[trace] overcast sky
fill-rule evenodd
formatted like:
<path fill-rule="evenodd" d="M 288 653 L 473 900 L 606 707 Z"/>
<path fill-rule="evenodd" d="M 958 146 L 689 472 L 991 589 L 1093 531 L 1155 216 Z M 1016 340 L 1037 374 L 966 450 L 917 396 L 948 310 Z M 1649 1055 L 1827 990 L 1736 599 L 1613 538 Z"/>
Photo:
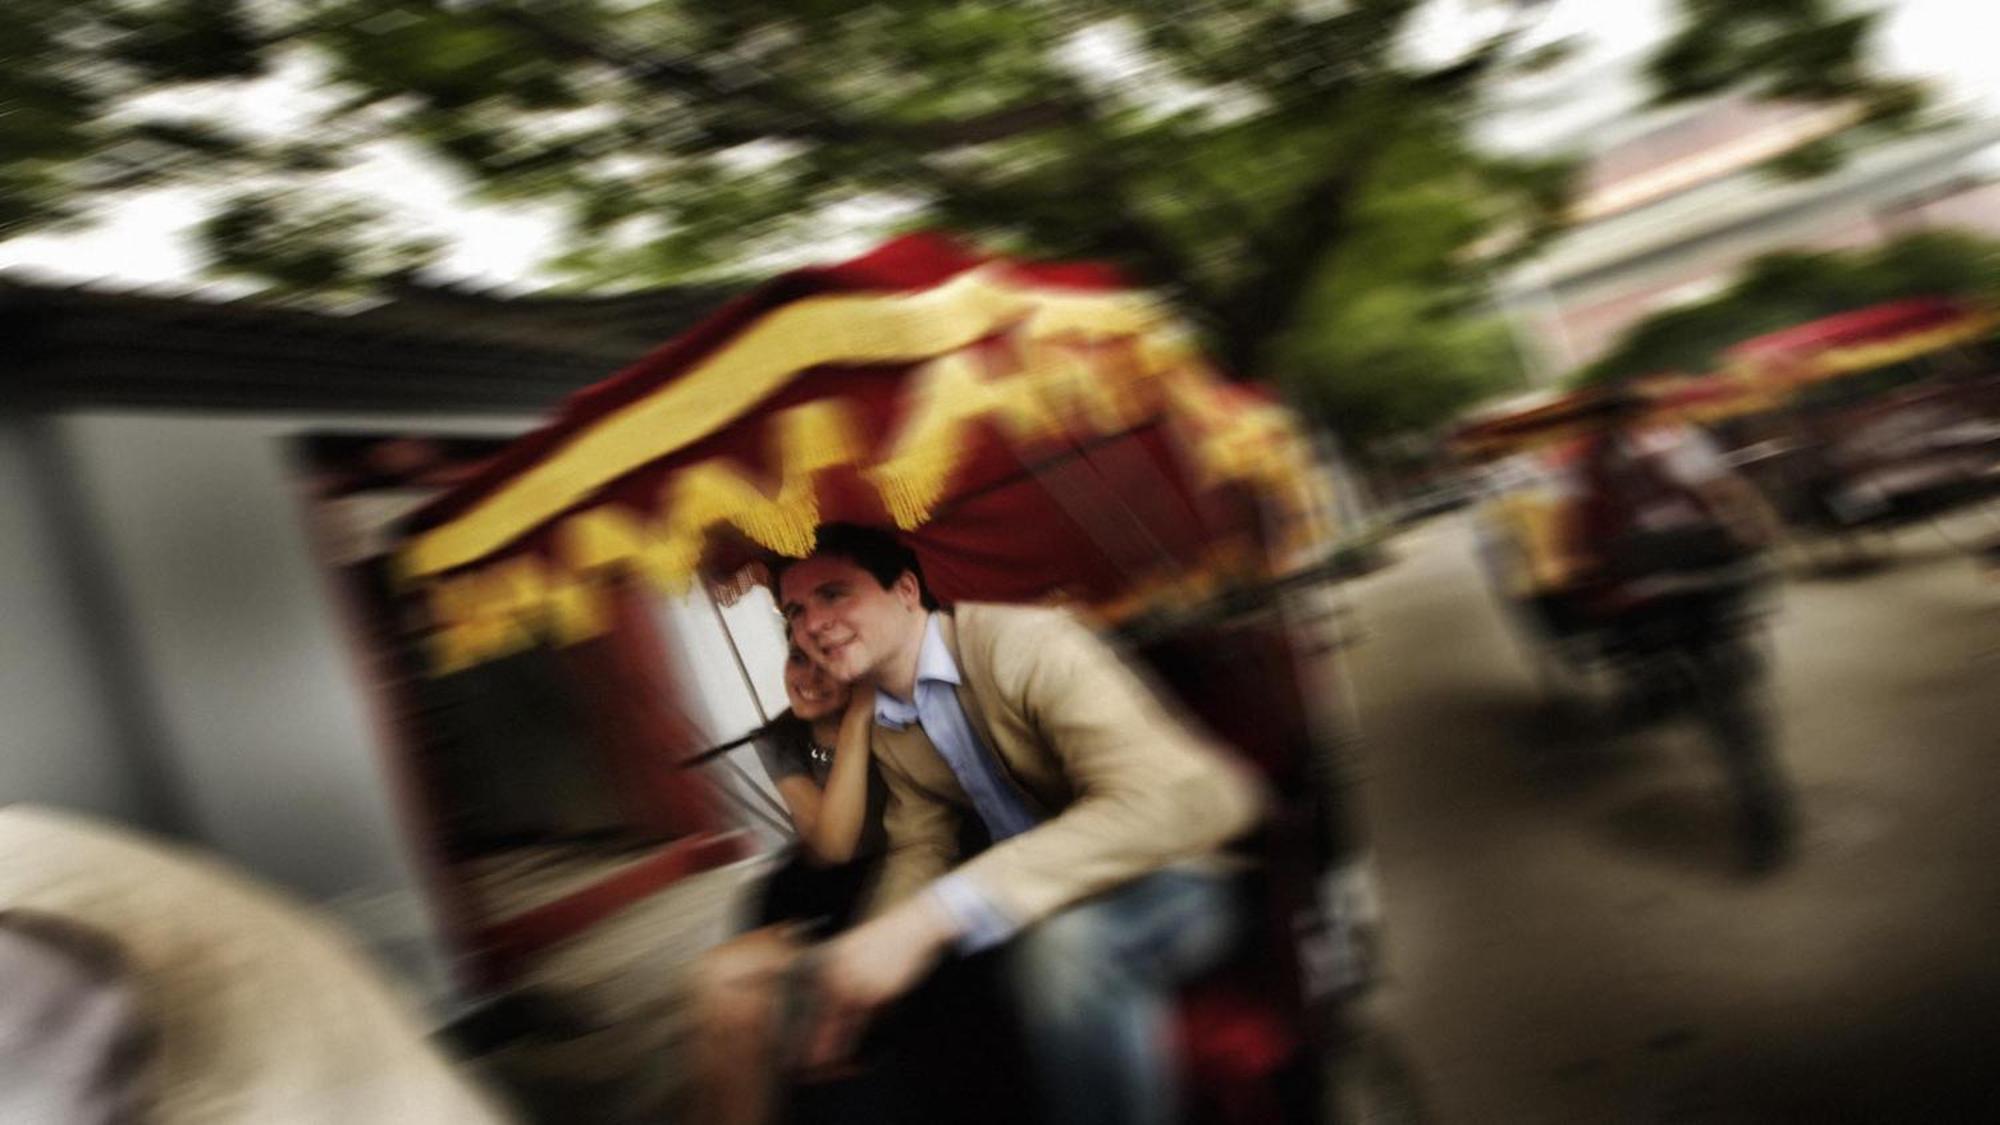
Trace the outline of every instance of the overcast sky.
<path fill-rule="evenodd" d="M 1643 95 L 1628 66 L 1665 28 L 1672 0 L 1553 0 L 1535 31 L 1536 39 L 1572 38 L 1581 50 L 1559 75 L 1520 85 L 1487 123 L 1486 136 L 1505 147 L 1530 150 L 1568 144 L 1600 123 L 1625 115 Z M 344 185 L 358 192 L 392 198 L 412 229 L 448 236 L 452 244 L 440 273 L 473 284 L 531 288 L 555 280 L 538 269 L 555 251 L 558 225 L 552 208 L 469 206 L 450 174 L 391 145 L 381 145 L 368 162 L 343 174 Z M 0 269 L 17 268 L 45 277 L 186 285 L 197 278 L 197 263 L 186 234 L 204 211 L 203 196 L 187 188 L 134 195 L 107 209 L 96 229 L 64 235 L 36 235 L 0 244 Z M 2000 3 L 1993 0 L 1893 0 L 1881 44 L 1887 67 L 1933 79 L 1947 100 L 2000 114 L 2000 69 L 1992 60 L 2000 35 Z M 1438 0 L 1413 32 L 1415 50 L 1443 58 L 1463 49 L 1468 37 L 1489 29 L 1495 6 L 1482 0 Z M 229 106 L 240 119 L 276 133 L 290 130 L 322 106 L 308 78 L 293 75 Z"/>

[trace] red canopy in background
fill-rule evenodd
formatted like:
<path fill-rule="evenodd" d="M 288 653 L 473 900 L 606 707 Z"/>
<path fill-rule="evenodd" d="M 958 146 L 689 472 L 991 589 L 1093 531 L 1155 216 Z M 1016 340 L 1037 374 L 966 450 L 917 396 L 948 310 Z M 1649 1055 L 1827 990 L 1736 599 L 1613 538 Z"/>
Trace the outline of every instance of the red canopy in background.
<path fill-rule="evenodd" d="M 1272 563 L 1271 526 L 1295 544 L 1312 520 L 1307 449 L 1288 413 L 1264 396 L 1217 380 L 1167 314 L 1102 266 L 1026 264 L 980 254 L 939 235 L 909 235 L 843 265 L 794 271 L 753 290 L 609 380 L 571 397 L 551 423 L 512 444 L 480 474 L 413 516 L 399 561 L 403 577 L 428 591 L 439 629 L 438 659 L 446 669 L 507 653 L 545 636 L 576 640 L 602 627 L 604 575 L 634 571 L 672 592 L 701 577 L 720 582 L 767 553 L 805 554 L 820 523 L 842 521 L 898 528 L 918 554 L 932 585 L 945 600 L 1074 600 L 1113 616 L 1164 598 L 1194 596 L 1223 572 Z"/>
<path fill-rule="evenodd" d="M 1724 351 L 1724 369 L 1707 375 L 1662 374 L 1632 380 L 1625 389 L 1646 399 L 1653 415 L 1706 423 L 1776 408 L 1801 385 L 1849 373 L 1873 369 L 1977 339 L 1992 332 L 1998 321 L 1993 313 L 1953 299 L 1920 296 L 1827 317 L 1743 341 Z M 1453 432 L 1452 445 L 1466 455 L 1491 456 L 1571 437 L 1582 423 L 1602 410 L 1606 392 L 1594 388 L 1521 397 L 1465 416 Z"/>
<path fill-rule="evenodd" d="M 1701 376 L 1662 374 L 1636 379 L 1617 388 L 1593 388 L 1516 397 L 1465 416 L 1452 431 L 1449 442 L 1460 455 L 1475 457 L 1502 456 L 1525 448 L 1553 446 L 1577 437 L 1625 395 L 1634 396 L 1644 403 L 1645 418 L 1707 423 L 1771 407 L 1776 401 L 1767 389 L 1733 371 Z"/>
<path fill-rule="evenodd" d="M 1474 457 L 1498 457 L 1524 448 L 1541 446 L 1569 438 L 1593 419 L 1601 417 L 1615 396 L 1615 392 L 1591 388 L 1571 391 L 1543 391 L 1510 398 L 1464 415 L 1453 429 L 1449 439 L 1452 446 L 1460 455 Z"/>
<path fill-rule="evenodd" d="M 1834 315 L 1741 342 L 1723 353 L 1728 366 L 1782 379 L 1803 381 L 1883 366 L 1974 339 L 1991 331 L 1996 321 L 1990 312 L 1946 297 L 1916 297 Z"/>
<path fill-rule="evenodd" d="M 1706 424 L 1774 408 L 1782 403 L 1783 393 L 1734 369 L 1705 375 L 1662 375 L 1636 381 L 1633 388 L 1648 399 L 1649 409 L 1654 416 Z"/>

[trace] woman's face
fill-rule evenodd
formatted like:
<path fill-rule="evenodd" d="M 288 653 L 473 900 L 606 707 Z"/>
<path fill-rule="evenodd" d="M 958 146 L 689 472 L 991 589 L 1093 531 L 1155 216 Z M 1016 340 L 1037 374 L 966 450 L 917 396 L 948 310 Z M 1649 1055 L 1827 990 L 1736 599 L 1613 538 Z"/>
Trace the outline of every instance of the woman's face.
<path fill-rule="evenodd" d="M 850 694 L 849 689 L 836 681 L 795 646 L 789 650 L 784 673 L 784 682 L 787 696 L 794 714 L 808 723 L 838 714 L 846 707 Z"/>

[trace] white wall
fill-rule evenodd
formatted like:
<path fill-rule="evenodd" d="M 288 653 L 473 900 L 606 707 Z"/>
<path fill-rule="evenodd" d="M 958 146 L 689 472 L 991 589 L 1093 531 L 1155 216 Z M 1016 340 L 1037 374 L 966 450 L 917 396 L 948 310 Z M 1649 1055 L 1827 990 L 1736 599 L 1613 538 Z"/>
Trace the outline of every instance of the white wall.
<path fill-rule="evenodd" d="M 191 833 L 232 861 L 335 911 L 405 977 L 438 1000 L 446 990 L 440 949 L 383 751 L 383 735 L 348 645 L 330 586 L 310 548 L 303 495 L 288 461 L 288 438 L 313 430 L 506 434 L 528 426 L 527 419 L 201 417 L 149 412 L 72 414 L 52 423 L 51 440 L 74 475 L 68 484 L 75 519 L 101 559 L 138 693 L 146 697 L 151 742 L 185 798 Z M 44 799 L 90 807 L 127 820 L 132 771 L 99 748 L 109 740 L 95 716 L 100 694 L 67 649 L 51 564 L 29 536 L 11 533 L 35 520 L 15 499 L 16 456 L 11 431 L 0 435 L 0 578 L 7 579 L 0 707 L 10 756 L 0 763 L 0 780 Z M 704 595 L 661 605 L 696 720 L 719 741 L 740 735 L 783 707 L 784 634 L 767 595 L 760 589 L 723 613 L 756 686 L 746 689 L 722 627 Z M 18 763 L 12 748 L 29 740 L 78 748 L 58 760 Z M 731 755 L 747 776 L 769 791 L 754 749 Z"/>
<path fill-rule="evenodd" d="M 63 806 L 143 825 L 153 820 L 110 711 L 116 702 L 93 655 L 73 570 L 54 516 L 55 440 L 44 422 L 0 414 L 0 803 L 22 801 Z"/>
<path fill-rule="evenodd" d="M 161 744 L 184 786 L 194 828 L 206 844 L 248 869 L 335 909 L 416 985 L 436 991 L 444 982 L 435 929 L 419 887 L 374 715 L 338 620 L 330 587 L 309 547 L 303 502 L 287 459 L 286 438 L 313 429 L 509 433 L 526 424 L 503 420 L 218 418 L 132 413 L 71 415 L 60 421 L 61 435 L 91 534 L 100 545 L 158 724 Z"/>
<path fill-rule="evenodd" d="M 767 592 L 759 587 L 731 606 L 717 610 L 700 590 L 683 599 L 662 601 L 659 612 L 676 661 L 690 682 L 682 686 L 693 720 L 718 743 L 741 735 L 787 707 L 782 676 L 787 647 L 781 621 Z M 716 782 L 739 784 L 746 778 L 776 799 L 754 748 L 746 746 L 728 755 L 739 772 L 732 777 L 719 765 L 711 769 Z M 758 828 L 765 843 L 774 844 L 785 838 L 744 814 L 736 819 L 745 826 Z M 730 647 L 732 637 L 744 663 L 740 669 Z M 745 668 L 751 677 L 749 686 L 743 681 Z"/>

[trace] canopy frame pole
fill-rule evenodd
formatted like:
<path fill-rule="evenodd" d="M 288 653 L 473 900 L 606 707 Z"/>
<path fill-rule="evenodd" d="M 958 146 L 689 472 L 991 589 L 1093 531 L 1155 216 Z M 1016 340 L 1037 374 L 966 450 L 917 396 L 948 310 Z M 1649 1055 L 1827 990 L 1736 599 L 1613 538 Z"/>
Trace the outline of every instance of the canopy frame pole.
<path fill-rule="evenodd" d="M 744 810 L 785 836 L 796 836 L 796 830 L 789 820 L 789 813 L 781 817 L 775 816 L 755 801 L 751 801 L 729 787 L 721 790 L 727 794 Z M 739 782 L 748 787 L 766 804 L 774 804 L 742 767 L 725 757 L 720 762 Z"/>

